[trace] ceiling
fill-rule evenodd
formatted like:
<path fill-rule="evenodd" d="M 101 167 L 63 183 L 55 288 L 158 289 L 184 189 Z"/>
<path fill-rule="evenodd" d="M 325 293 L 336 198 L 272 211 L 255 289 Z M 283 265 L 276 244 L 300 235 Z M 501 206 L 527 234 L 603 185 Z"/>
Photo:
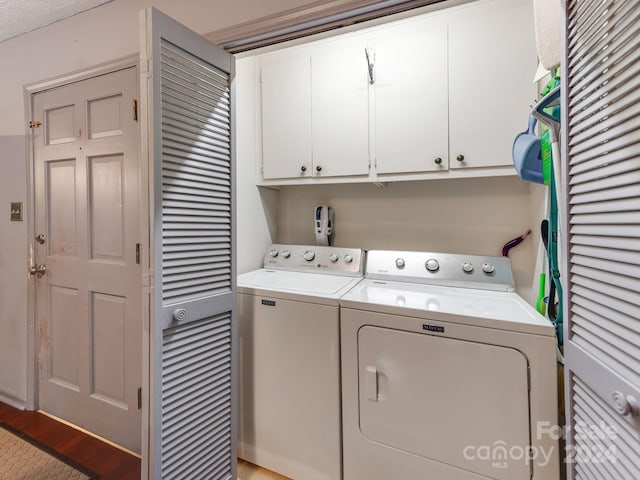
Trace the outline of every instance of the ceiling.
<path fill-rule="evenodd" d="M 16 36 L 36 29 L 113 0 L 0 0 L 0 42 Z"/>

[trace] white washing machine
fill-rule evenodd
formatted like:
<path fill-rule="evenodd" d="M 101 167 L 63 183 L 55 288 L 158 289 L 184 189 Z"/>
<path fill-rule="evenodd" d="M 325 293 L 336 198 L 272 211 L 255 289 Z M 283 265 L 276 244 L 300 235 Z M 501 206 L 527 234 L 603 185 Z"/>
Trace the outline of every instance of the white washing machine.
<path fill-rule="evenodd" d="M 396 251 L 370 251 L 367 255 L 366 278 L 341 298 L 341 318 L 344 480 L 559 480 L 557 416 L 556 344 L 554 327 L 514 292 L 510 263 L 507 258 Z"/>
<path fill-rule="evenodd" d="M 264 268 L 238 276 L 239 320 L 239 457 L 296 480 L 337 480 L 341 478 L 340 351 L 339 298 L 362 279 L 364 262 L 363 250 L 345 248 L 313 246 L 273 245 L 265 253 Z"/>

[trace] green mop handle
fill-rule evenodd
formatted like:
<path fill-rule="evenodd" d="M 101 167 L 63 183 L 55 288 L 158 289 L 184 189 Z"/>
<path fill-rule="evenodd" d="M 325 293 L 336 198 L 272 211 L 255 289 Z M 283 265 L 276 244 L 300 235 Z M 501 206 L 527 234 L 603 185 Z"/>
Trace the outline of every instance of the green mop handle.
<path fill-rule="evenodd" d="M 546 274 L 542 272 L 539 276 L 539 288 L 538 295 L 536 303 L 536 309 L 541 315 L 546 316 L 546 304 L 544 300 L 545 296 L 546 280 Z"/>

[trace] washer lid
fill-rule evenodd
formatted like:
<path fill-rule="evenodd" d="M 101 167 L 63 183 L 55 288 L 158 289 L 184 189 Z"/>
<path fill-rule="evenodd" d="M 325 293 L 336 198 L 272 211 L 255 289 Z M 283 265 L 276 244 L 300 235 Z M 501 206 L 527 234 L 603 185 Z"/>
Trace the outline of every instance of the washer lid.
<path fill-rule="evenodd" d="M 344 308 L 351 308 L 458 323 L 519 332 L 532 333 L 550 336 L 555 335 L 555 330 L 550 321 L 541 315 L 514 292 L 498 292 L 482 290 L 396 282 L 388 282 L 370 279 L 365 279 L 341 298 L 340 305 Z"/>
<path fill-rule="evenodd" d="M 241 291 L 255 293 L 260 290 L 337 299 L 344 294 L 347 290 L 360 281 L 361 277 L 329 275 L 266 269 L 261 269 L 238 275 L 237 284 Z"/>

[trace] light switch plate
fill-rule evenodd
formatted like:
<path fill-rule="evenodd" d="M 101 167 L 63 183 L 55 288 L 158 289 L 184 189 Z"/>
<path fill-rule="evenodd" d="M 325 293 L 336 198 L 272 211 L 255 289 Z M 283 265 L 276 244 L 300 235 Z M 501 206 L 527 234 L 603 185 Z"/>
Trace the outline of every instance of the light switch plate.
<path fill-rule="evenodd" d="M 23 203 L 21 202 L 11 202 L 10 207 L 10 220 L 13 221 L 22 221 L 23 219 Z"/>

